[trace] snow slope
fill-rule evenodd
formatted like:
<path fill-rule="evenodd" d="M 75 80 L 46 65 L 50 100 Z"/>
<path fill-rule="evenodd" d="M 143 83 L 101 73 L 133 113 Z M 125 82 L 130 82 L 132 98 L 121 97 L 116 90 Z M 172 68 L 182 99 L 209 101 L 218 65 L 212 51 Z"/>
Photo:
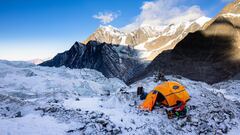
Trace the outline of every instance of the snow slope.
<path fill-rule="evenodd" d="M 67 124 L 62 123 L 58 123 L 53 117 L 46 116 L 42 117 L 38 115 L 29 114 L 24 117 L 20 118 L 4 119 L 1 120 L 0 125 L 1 129 L 1 133 L 8 135 L 38 135 L 36 134 L 42 135 L 46 135 L 46 133 L 49 135 L 56 135 L 56 134 L 60 135 L 64 135 L 64 131 L 68 129 L 69 128 Z"/>
<path fill-rule="evenodd" d="M 233 134 L 239 132 L 240 102 L 234 99 L 239 99 L 239 94 L 233 94 L 239 90 L 239 81 L 224 82 L 212 86 L 202 82 L 193 81 L 177 76 L 166 76 L 170 80 L 177 81 L 186 86 L 187 91 L 191 94 L 191 99 L 188 103 L 189 112 L 187 118 L 169 120 L 166 115 L 164 108 L 157 107 L 151 112 L 143 112 L 136 107 L 142 102 L 136 95 L 136 89 L 138 85 L 142 84 L 146 92 L 148 92 L 161 82 L 155 83 L 152 77 L 144 79 L 130 86 L 126 86 L 123 82 L 115 78 L 106 78 L 100 73 L 94 70 L 84 69 L 79 70 L 64 68 L 51 68 L 41 67 L 21 62 L 16 62 L 0 61 L 0 130 L 2 135 L 30 135 L 34 134 L 39 135 L 52 135 L 56 134 L 60 135 L 91 134 L 186 134 Z M 227 94 L 223 93 L 227 90 Z"/>

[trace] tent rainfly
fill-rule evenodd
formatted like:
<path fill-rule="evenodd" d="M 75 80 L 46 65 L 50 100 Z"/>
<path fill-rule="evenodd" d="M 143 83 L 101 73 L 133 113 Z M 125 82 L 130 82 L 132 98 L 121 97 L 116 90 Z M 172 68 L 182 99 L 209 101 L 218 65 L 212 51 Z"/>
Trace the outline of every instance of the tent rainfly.
<path fill-rule="evenodd" d="M 148 94 L 144 102 L 139 106 L 140 108 L 140 109 L 152 111 L 153 108 L 156 103 L 157 102 L 167 107 L 171 107 L 176 105 L 177 101 L 183 101 L 187 102 L 190 98 L 189 93 L 186 91 L 184 86 L 177 82 L 171 81 L 166 81 L 168 82 L 163 82 L 163 83 L 157 86 L 149 93 Z"/>

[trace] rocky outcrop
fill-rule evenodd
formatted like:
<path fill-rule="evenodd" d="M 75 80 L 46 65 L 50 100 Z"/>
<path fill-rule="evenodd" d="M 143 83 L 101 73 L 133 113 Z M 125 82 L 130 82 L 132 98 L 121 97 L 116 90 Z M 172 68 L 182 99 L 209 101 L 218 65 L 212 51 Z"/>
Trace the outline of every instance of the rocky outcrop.
<path fill-rule="evenodd" d="M 84 68 L 95 69 L 99 71 L 104 75 L 107 77 L 116 77 L 121 79 L 125 81 L 132 77 L 135 72 L 138 72 L 144 68 L 144 67 L 138 60 L 135 56 L 137 55 L 137 52 L 129 46 L 124 46 L 102 43 L 94 41 L 89 41 L 86 45 L 76 42 L 71 48 L 71 49 L 62 53 L 58 54 L 52 59 L 41 64 L 39 65 L 44 66 L 56 67 L 65 66 L 71 68 Z"/>
<path fill-rule="evenodd" d="M 212 20 L 210 24 L 205 25 L 205 30 L 199 31 L 192 33 L 188 34 L 185 38 L 176 45 L 173 50 L 165 51 L 156 57 L 143 73 L 135 77 L 135 79 L 140 78 L 144 76 L 151 75 L 156 71 L 160 70 L 166 74 L 174 74 L 181 75 L 188 78 L 195 80 L 203 81 L 209 83 L 214 83 L 219 82 L 223 80 L 228 79 L 240 72 L 240 53 L 239 55 L 240 47 L 240 9 L 239 11 L 240 4 L 240 0 L 237 0 L 226 7 L 217 17 Z"/>

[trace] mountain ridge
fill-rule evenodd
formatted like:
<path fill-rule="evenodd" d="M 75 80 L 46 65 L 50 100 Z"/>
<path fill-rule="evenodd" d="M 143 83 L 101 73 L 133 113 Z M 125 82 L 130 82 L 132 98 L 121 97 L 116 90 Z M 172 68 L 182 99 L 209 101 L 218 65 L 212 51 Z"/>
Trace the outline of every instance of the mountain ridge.
<path fill-rule="evenodd" d="M 204 16 L 190 22 L 186 22 L 179 24 L 174 24 L 163 26 L 147 26 L 149 25 L 142 26 L 129 32 L 125 32 L 112 26 L 101 26 L 82 43 L 86 44 L 86 43 L 91 40 L 113 44 L 128 45 L 136 47 L 136 49 L 144 50 L 146 52 L 143 54 L 149 54 L 147 55 L 142 55 L 141 58 L 148 60 L 153 60 L 158 54 L 167 49 L 172 49 L 175 45 L 178 42 L 190 32 L 194 32 L 202 28 L 205 23 L 211 19 Z M 174 39 L 176 41 L 174 42 L 169 42 Z M 156 46 L 153 49 L 152 46 Z"/>

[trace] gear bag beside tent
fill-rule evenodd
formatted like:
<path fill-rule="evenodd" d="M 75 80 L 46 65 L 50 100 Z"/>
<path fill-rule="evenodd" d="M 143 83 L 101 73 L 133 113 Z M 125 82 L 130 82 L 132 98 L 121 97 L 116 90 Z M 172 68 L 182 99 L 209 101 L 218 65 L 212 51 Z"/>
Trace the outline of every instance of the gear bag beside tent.
<path fill-rule="evenodd" d="M 187 102 L 190 98 L 189 93 L 186 91 L 184 86 L 177 82 L 171 81 L 166 81 L 168 82 L 163 82 L 163 83 L 157 86 L 149 93 L 148 94 L 145 100 L 139 107 L 140 109 L 152 111 L 153 108 L 156 103 L 156 102 L 160 103 L 165 106 L 170 107 L 175 106 L 178 100 L 179 101 L 183 101 Z"/>

